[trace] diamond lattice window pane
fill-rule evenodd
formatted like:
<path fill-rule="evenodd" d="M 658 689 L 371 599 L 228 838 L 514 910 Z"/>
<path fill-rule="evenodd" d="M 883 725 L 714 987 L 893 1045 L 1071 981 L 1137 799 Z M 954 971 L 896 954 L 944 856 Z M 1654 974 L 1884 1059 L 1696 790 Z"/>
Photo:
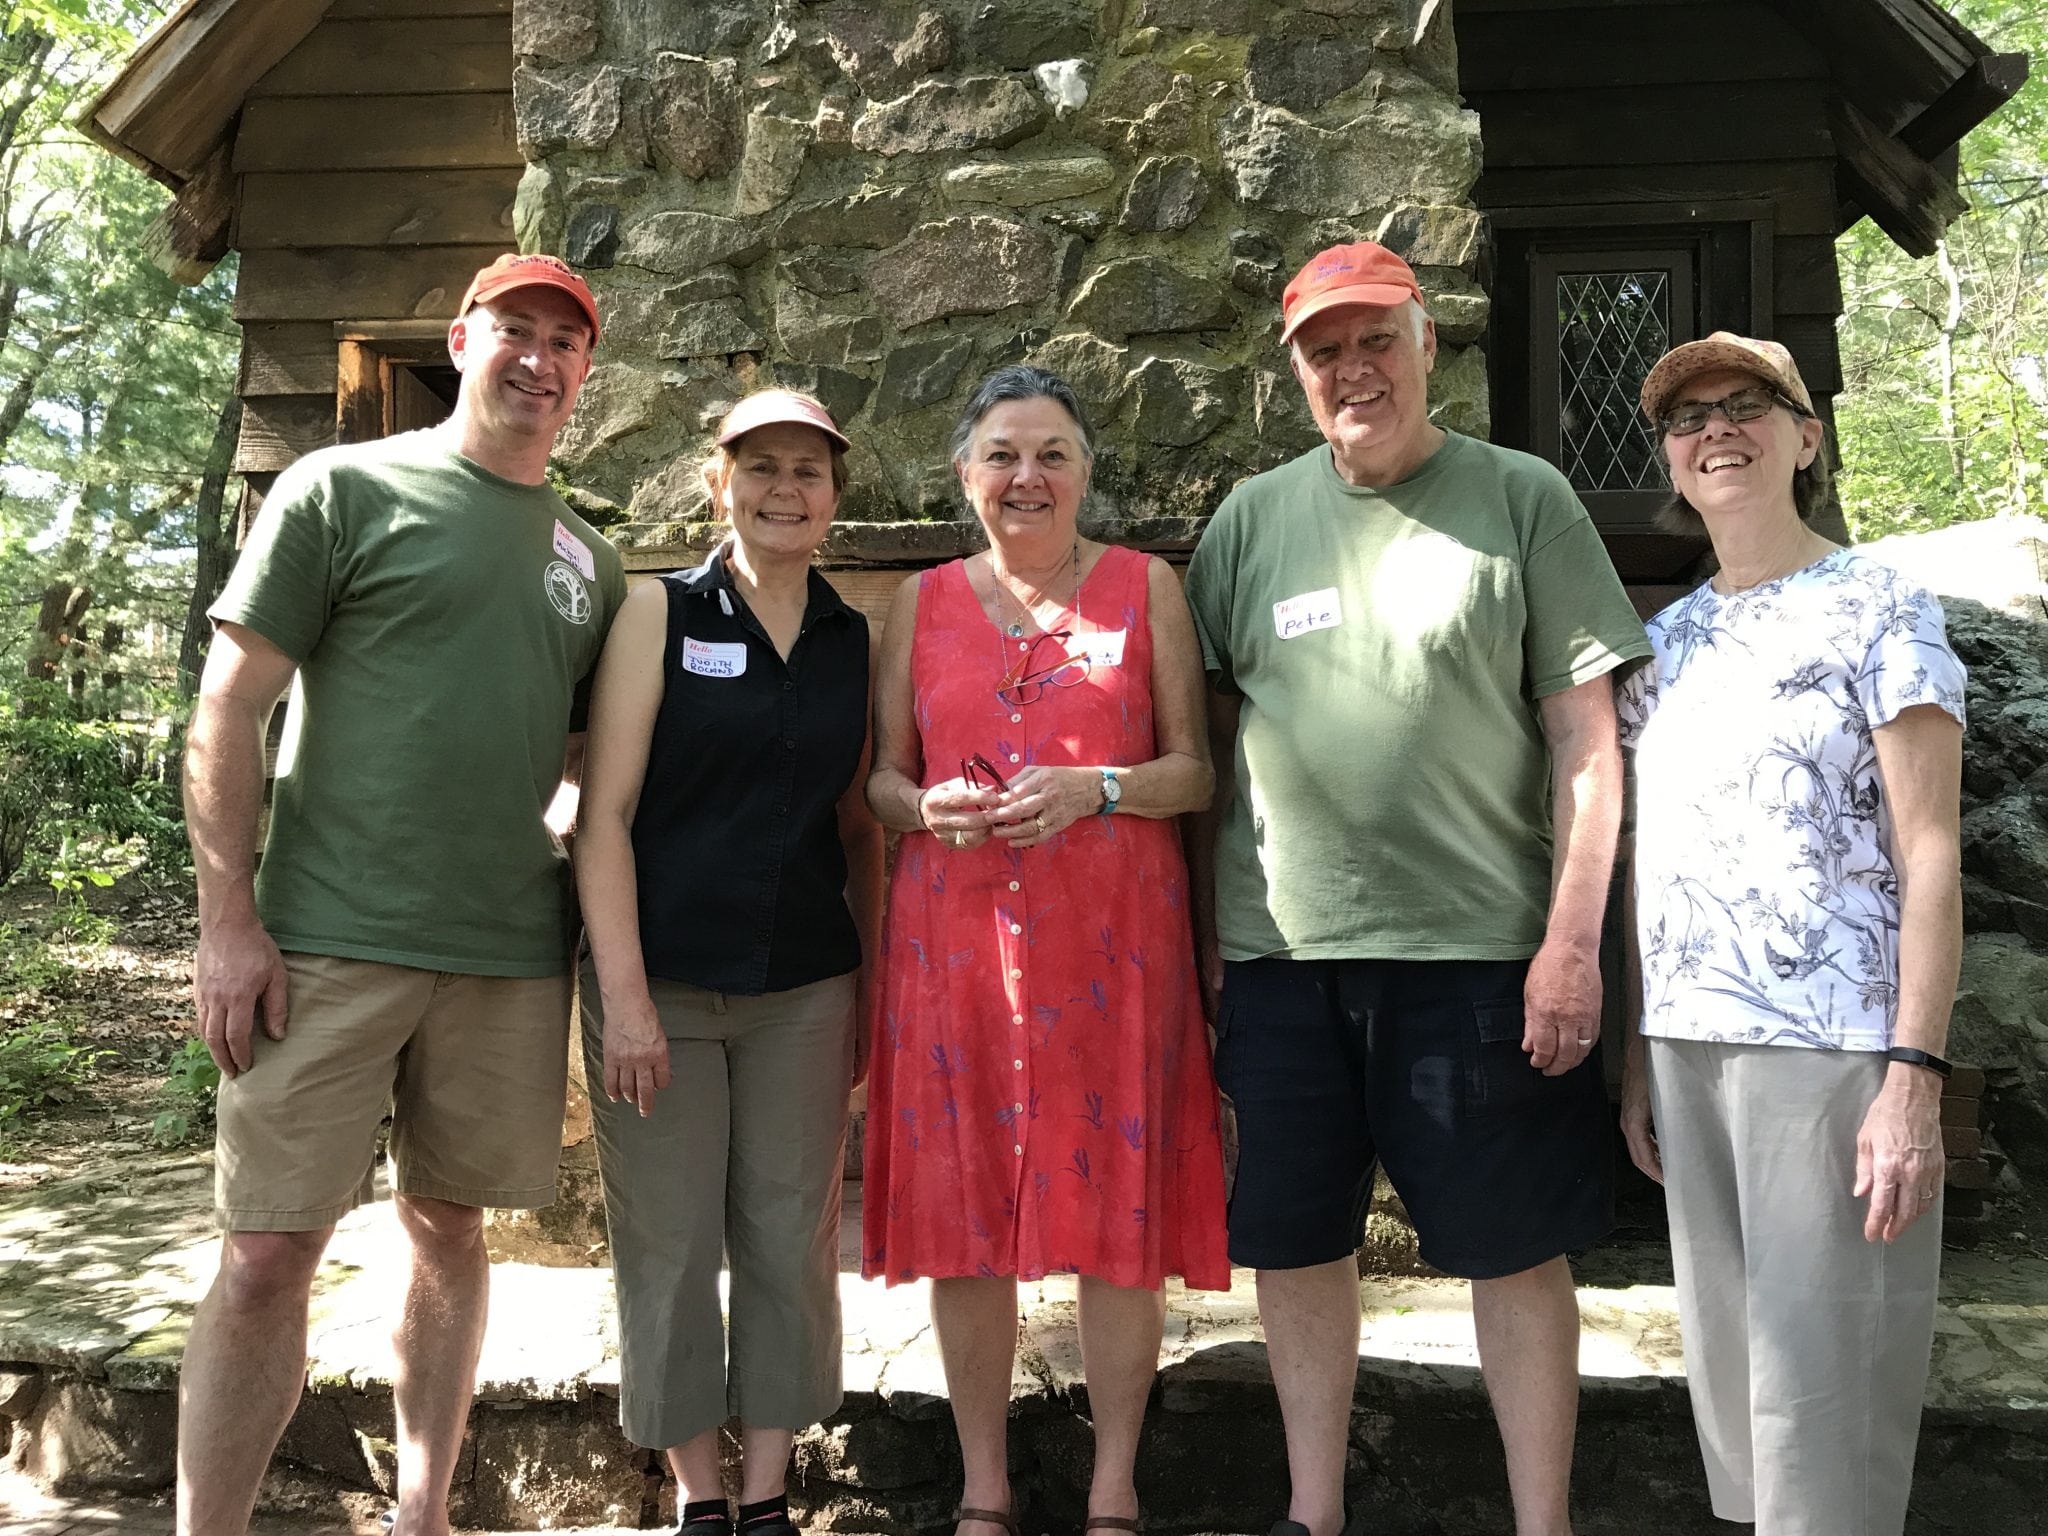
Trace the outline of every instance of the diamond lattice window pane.
<path fill-rule="evenodd" d="M 1640 413 L 1638 397 L 1644 376 L 1670 345 L 1670 279 L 1666 270 L 1558 274 L 1561 469 L 1579 491 L 1657 490 L 1665 485 L 1654 431 Z"/>

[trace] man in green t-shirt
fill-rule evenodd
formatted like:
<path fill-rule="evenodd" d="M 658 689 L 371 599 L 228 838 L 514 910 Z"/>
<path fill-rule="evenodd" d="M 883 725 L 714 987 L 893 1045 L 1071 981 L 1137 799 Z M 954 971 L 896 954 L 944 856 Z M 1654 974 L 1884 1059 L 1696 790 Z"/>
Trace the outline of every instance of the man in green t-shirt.
<path fill-rule="evenodd" d="M 216 1204 L 224 1233 L 220 1271 L 195 1316 L 180 1378 L 178 1530 L 188 1536 L 245 1531 L 263 1471 L 302 1391 L 310 1284 L 337 1220 L 370 1197 L 378 1125 L 390 1109 L 393 1202 L 411 1251 L 409 1282 L 395 1338 L 399 1533 L 442 1536 L 481 1343 L 489 1284 L 482 1208 L 543 1206 L 553 1199 L 566 1075 L 572 900 L 552 797 L 574 779 L 581 748 L 580 699 L 625 586 L 618 554 L 544 483 L 548 456 L 588 373 L 600 318 L 583 280 L 550 256 L 505 256 L 478 273 L 448 334 L 461 389 L 443 427 L 310 454 L 278 478 L 212 616 L 217 625 L 191 724 L 184 787 L 199 890 L 200 937 L 194 970 L 197 1025 L 221 1071 Z M 255 861 L 267 718 L 295 673 L 297 682 L 260 873 Z"/>
<path fill-rule="evenodd" d="M 1196 888 L 1206 981 L 1218 989 L 1216 1074 L 1236 1113 L 1241 1154 L 1229 1213 L 1232 1262 L 1254 1267 L 1293 1471 L 1291 1506 L 1273 1536 L 1334 1536 L 1344 1523 L 1343 1482 L 1360 1315 L 1355 1262 L 1378 1163 L 1412 1214 L 1425 1260 L 1470 1279 L 1481 1360 L 1503 1438 L 1519 1536 L 1564 1534 L 1576 1412 L 1578 1313 L 1565 1253 L 1601 1237 L 1611 1222 L 1611 1137 L 1598 1053 L 1598 938 L 1619 823 L 1621 777 L 1609 673 L 1649 647 L 1585 511 L 1561 475 L 1540 460 L 1437 429 L 1426 408 L 1436 340 L 1411 268 L 1384 247 L 1362 242 L 1321 252 L 1285 290 L 1283 342 L 1327 444 L 1235 488 L 1207 528 L 1186 580 L 1209 673 L 1218 792 L 1197 850 Z"/>

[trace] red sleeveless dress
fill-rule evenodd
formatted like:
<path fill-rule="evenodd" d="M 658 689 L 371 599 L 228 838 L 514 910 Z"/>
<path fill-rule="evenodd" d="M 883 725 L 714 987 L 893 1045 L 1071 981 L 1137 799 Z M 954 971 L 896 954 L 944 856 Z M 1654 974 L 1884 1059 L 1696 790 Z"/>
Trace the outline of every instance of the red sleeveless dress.
<path fill-rule="evenodd" d="M 863 1212 L 863 1274 L 893 1283 L 924 1277 L 1089 1274 L 1118 1285 L 1157 1287 L 1168 1274 L 1204 1289 L 1228 1288 L 1219 1110 L 1195 972 L 1186 868 L 1175 822 L 1115 814 L 1085 817 L 1041 846 L 1017 851 L 998 841 L 959 851 L 920 830 L 903 836 L 893 868 L 870 1071 Z M 1128 766 L 1154 758 L 1146 555 L 1110 547 L 1082 584 L 1070 653 L 1087 637 L 1092 660 L 1085 680 L 1014 707 L 995 691 L 1023 646 L 988 620 L 957 560 L 921 576 L 911 668 L 926 786 L 956 777 L 960 761 L 981 752 L 1007 776 L 1031 764 Z"/>

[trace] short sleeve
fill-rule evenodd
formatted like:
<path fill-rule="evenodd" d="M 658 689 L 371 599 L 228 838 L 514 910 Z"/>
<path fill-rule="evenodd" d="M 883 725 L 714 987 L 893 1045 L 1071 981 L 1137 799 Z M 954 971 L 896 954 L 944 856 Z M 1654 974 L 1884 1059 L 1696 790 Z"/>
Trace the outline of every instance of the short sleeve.
<path fill-rule="evenodd" d="M 1525 599 L 1524 662 L 1532 697 L 1540 699 L 1609 673 L 1626 662 L 1651 653 L 1644 628 L 1591 521 L 1561 476 L 1554 485 L 1541 487 L 1535 494 L 1564 503 L 1544 505 L 1535 521 L 1540 541 L 1524 560 L 1523 577 Z"/>
<path fill-rule="evenodd" d="M 327 485 L 317 477 L 286 472 L 266 498 L 222 593 L 206 611 L 212 620 L 243 625 L 270 641 L 297 663 L 303 664 L 318 641 L 332 611 L 332 578 L 337 542 L 327 503 Z"/>
<path fill-rule="evenodd" d="M 1858 700 L 1872 729 L 1884 725 L 1914 705 L 1933 704 L 1964 725 L 1966 670 L 1946 639 L 1944 612 L 1936 596 L 1893 575 L 1871 605 L 1872 635 L 1870 647 L 1854 682 Z"/>
<path fill-rule="evenodd" d="M 1620 744 L 1625 750 L 1633 750 L 1639 742 L 1642 732 L 1658 703 L 1659 691 L 1658 669 L 1654 661 L 1633 668 L 1618 686 L 1615 698 Z"/>
<path fill-rule="evenodd" d="M 1231 501 L 1228 497 L 1205 529 L 1189 564 L 1184 589 L 1195 623 L 1204 669 L 1219 692 L 1233 695 L 1240 691 L 1234 681 L 1234 664 L 1229 645 L 1238 551 L 1230 532 L 1234 522 Z"/>

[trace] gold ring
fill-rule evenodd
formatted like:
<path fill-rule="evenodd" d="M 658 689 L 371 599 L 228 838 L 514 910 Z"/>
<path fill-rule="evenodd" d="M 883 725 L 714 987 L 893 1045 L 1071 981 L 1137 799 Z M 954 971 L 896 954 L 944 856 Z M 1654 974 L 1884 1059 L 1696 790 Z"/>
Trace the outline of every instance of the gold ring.
<path fill-rule="evenodd" d="M 953 845 L 958 849 L 964 849 L 968 844 L 967 834 L 963 831 L 957 831 L 952 834 Z"/>
<path fill-rule="evenodd" d="M 1034 820 L 1037 831 L 1042 835 L 1046 830 L 1046 821 L 1042 812 L 1035 815 Z"/>

